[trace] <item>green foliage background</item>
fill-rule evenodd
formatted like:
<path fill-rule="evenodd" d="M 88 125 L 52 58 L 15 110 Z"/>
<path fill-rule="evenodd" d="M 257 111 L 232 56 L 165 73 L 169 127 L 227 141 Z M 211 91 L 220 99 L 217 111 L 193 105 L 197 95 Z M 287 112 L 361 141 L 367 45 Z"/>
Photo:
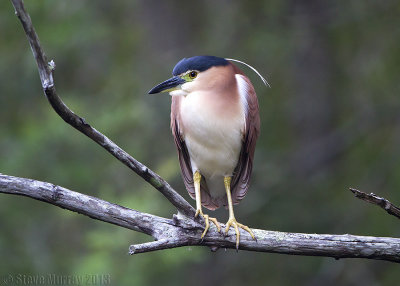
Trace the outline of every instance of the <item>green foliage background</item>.
<path fill-rule="evenodd" d="M 253 65 L 268 78 L 272 88 L 265 88 L 253 73 L 244 69 L 253 81 L 259 97 L 263 133 L 258 142 L 252 186 L 245 200 L 234 209 L 239 221 L 257 228 L 295 232 L 351 234 L 400 237 L 400 221 L 380 209 L 355 199 L 347 189 L 351 186 L 386 197 L 400 205 L 400 50 L 400 2 L 395 0 L 377 1 L 244 1 L 60 1 L 41 1 L 25 1 L 47 56 L 56 62 L 55 80 L 59 94 L 73 110 L 135 157 L 164 177 L 192 203 L 183 186 L 169 125 L 169 99 L 168 95 L 148 96 L 147 91 L 156 84 L 169 77 L 174 64 L 183 57 L 206 54 L 241 59 Z M 215 254 L 204 248 L 184 248 L 132 256 L 127 255 L 129 244 L 149 241 L 146 236 L 26 198 L 0 194 L 0 275 L 17 274 L 55 274 L 66 275 L 111 274 L 112 285 L 295 285 L 396 285 L 400 283 L 399 266 L 387 262 L 360 260 L 341 260 L 219 250 Z M 36 66 L 24 34 L 9 1 L 0 1 L 0 172 L 50 182 L 138 210 L 170 218 L 175 210 L 160 194 L 87 138 L 64 123 L 50 107 L 42 93 Z M 215 213 L 221 222 L 227 220 L 227 211 L 221 210 Z"/>

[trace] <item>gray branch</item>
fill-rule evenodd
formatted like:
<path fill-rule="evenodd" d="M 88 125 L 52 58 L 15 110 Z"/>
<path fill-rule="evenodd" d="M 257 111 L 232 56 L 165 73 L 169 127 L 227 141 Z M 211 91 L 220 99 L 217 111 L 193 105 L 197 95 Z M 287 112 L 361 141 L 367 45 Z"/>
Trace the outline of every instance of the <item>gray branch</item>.
<path fill-rule="evenodd" d="M 77 115 L 68 108 L 57 94 L 52 74 L 55 65 L 53 61 L 49 64 L 41 47 L 39 39 L 36 33 L 29 15 L 25 9 L 22 0 L 11 0 L 17 15 L 24 29 L 37 64 L 42 85 L 45 94 L 49 102 L 53 108 L 62 119 L 76 129 L 83 133 L 105 149 L 120 161 L 144 179 L 160 192 L 177 208 L 179 212 L 191 217 L 195 214 L 194 208 L 179 194 L 163 179 L 157 174 L 135 159 L 104 135 L 91 126 L 81 117 Z"/>
<path fill-rule="evenodd" d="M 44 182 L 0 174 L 0 193 L 5 193 L 24 196 L 39 200 L 88 216 L 92 218 L 151 235 L 156 241 L 130 246 L 130 254 L 134 254 L 185 246 L 197 246 L 201 245 L 208 246 L 214 251 L 220 248 L 226 248 L 235 249 L 236 237 L 234 230 L 230 230 L 227 236 L 217 232 L 213 225 L 202 242 L 200 238 L 203 229 L 202 225 L 184 216 L 174 215 L 173 219 L 168 219 L 130 209 L 90 196 L 75 192 L 59 186 Z M 400 238 L 344 235 L 291 233 L 253 229 L 258 241 L 253 240 L 247 232 L 241 230 L 241 240 L 239 249 L 251 251 L 313 256 L 323 256 L 337 258 L 362 258 L 386 260 L 400 263 Z"/>
<path fill-rule="evenodd" d="M 37 64 L 42 85 L 45 94 L 52 107 L 63 120 L 90 138 L 139 175 L 164 195 L 178 210 L 178 215 L 174 215 L 172 219 L 168 219 L 130 209 L 93 197 L 69 190 L 65 188 L 44 182 L 0 174 L 0 193 L 4 193 L 25 196 L 61 207 L 90 217 L 99 220 L 144 233 L 153 237 L 155 241 L 130 246 L 130 254 L 142 253 L 177 247 L 202 245 L 210 247 L 213 252 L 221 248 L 236 249 L 236 235 L 233 229 L 229 231 L 227 237 L 218 232 L 213 225 L 203 240 L 199 240 L 204 226 L 193 219 L 195 213 L 193 207 L 174 190 L 165 180 L 132 157 L 104 135 L 92 127 L 82 118 L 72 112 L 57 95 L 52 74 L 55 67 L 54 62 L 48 63 L 30 19 L 21 0 L 11 0 L 24 29 Z M 400 239 L 393 238 L 346 235 L 313 234 L 291 233 L 253 229 L 258 241 L 253 240 L 247 232 L 241 230 L 241 239 L 239 249 L 251 251 L 313 256 L 323 256 L 337 258 L 362 258 L 386 260 L 400 263 Z"/>

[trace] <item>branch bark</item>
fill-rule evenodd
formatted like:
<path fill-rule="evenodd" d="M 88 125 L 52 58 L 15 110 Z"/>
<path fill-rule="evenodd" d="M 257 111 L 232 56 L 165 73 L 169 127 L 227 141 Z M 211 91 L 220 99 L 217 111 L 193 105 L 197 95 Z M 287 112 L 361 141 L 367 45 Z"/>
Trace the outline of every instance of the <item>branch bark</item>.
<path fill-rule="evenodd" d="M 236 234 L 232 228 L 226 236 L 218 232 L 213 225 L 204 240 L 199 239 L 203 230 L 202 225 L 184 216 L 175 215 L 172 219 L 168 219 L 130 209 L 48 183 L 39 181 L 0 174 L 0 193 L 4 193 L 25 196 L 61 207 L 90 217 L 99 220 L 144 233 L 153 236 L 156 241 L 130 246 L 129 253 L 134 254 L 179 247 L 202 245 L 210 247 L 214 251 L 220 248 L 236 249 Z M 316 234 L 292 233 L 252 229 L 258 240 L 253 240 L 247 232 L 241 230 L 241 240 L 239 249 L 251 251 L 313 256 L 323 256 L 337 258 L 363 258 L 385 260 L 400 263 L 400 239 L 398 238 L 346 235 Z"/>
<path fill-rule="evenodd" d="M 174 215 L 172 219 L 164 218 L 130 209 L 93 197 L 69 190 L 65 188 L 44 182 L 0 174 L 0 193 L 4 193 L 29 197 L 38 200 L 88 216 L 92 218 L 144 233 L 153 237 L 155 241 L 130 246 L 130 253 L 133 254 L 191 245 L 201 245 L 208 246 L 214 251 L 220 248 L 236 248 L 236 234 L 232 228 L 225 237 L 217 231 L 213 224 L 204 240 L 199 240 L 204 226 L 193 219 L 195 211 L 192 206 L 171 187 L 165 180 L 128 154 L 108 138 L 85 122 L 83 118 L 73 113 L 57 95 L 54 83 L 52 72 L 55 67 L 54 62 L 48 63 L 28 13 L 25 10 L 22 0 L 11 0 L 16 13 L 24 29 L 37 64 L 42 85 L 45 94 L 52 107 L 63 120 L 90 138 L 139 175 L 164 195 L 178 209 L 178 215 Z M 386 260 L 400 263 L 400 239 L 396 238 L 344 235 L 290 233 L 253 229 L 258 240 L 254 241 L 247 232 L 241 230 L 241 240 L 239 249 L 253 251 L 278 253 L 295 255 L 324 256 L 337 258 L 362 258 Z"/>

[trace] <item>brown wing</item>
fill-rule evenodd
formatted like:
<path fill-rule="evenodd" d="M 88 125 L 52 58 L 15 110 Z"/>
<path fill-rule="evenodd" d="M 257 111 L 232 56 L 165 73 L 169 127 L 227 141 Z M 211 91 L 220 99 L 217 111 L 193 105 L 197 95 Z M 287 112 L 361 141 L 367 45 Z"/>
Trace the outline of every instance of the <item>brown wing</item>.
<path fill-rule="evenodd" d="M 171 111 L 171 128 L 177 149 L 178 155 L 181 171 L 182 177 L 186 188 L 190 196 L 195 200 L 195 192 L 193 178 L 193 173 L 191 165 L 191 161 L 187 147 L 183 138 L 180 121 L 179 111 L 180 107 L 181 96 L 172 96 Z M 200 184 L 201 188 L 201 202 L 203 206 L 211 210 L 218 208 L 218 205 L 215 204 L 210 196 L 206 181 L 203 176 Z"/>
<path fill-rule="evenodd" d="M 238 162 L 233 175 L 231 187 L 232 193 L 232 200 L 235 205 L 244 198 L 248 190 L 252 171 L 253 160 L 256 142 L 260 132 L 260 124 L 258 100 L 253 86 L 250 81 L 239 68 L 232 64 L 235 68 L 235 73 L 243 75 L 243 78 L 247 84 L 247 90 L 245 98 L 247 102 L 247 110 L 245 116 L 245 126 L 243 134 L 243 143 Z"/>

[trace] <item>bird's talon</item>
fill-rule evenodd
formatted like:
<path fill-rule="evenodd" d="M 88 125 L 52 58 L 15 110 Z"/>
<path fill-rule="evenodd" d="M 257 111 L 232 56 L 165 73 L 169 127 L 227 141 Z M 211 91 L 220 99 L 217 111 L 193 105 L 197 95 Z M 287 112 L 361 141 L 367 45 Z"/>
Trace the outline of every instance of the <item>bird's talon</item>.
<path fill-rule="evenodd" d="M 254 234 L 248 226 L 247 228 L 247 226 L 237 222 L 235 218 L 230 218 L 226 224 L 225 232 L 225 236 L 227 235 L 229 230 L 232 225 L 235 230 L 236 236 L 236 250 L 240 249 L 239 248 L 240 236 L 239 227 L 243 229 L 249 233 L 253 239 L 257 241 L 255 236 Z"/>
<path fill-rule="evenodd" d="M 209 216 L 209 215 L 203 213 L 201 209 L 198 209 L 196 212 L 195 217 L 199 215 L 201 215 L 203 218 L 205 222 L 205 228 L 201 236 L 201 242 L 202 242 L 209 229 L 210 225 L 209 221 L 212 221 L 215 225 L 217 228 L 217 229 L 219 233 L 221 228 L 219 223 L 216 218 L 210 217 Z"/>
<path fill-rule="evenodd" d="M 216 218 L 210 217 L 209 220 L 212 221 L 217 228 L 217 231 L 220 232 L 221 232 L 221 227 L 219 223 Z"/>
<path fill-rule="evenodd" d="M 238 223 L 238 226 L 245 230 L 250 234 L 253 239 L 253 240 L 257 241 L 257 240 L 254 234 L 250 228 L 248 226 Z"/>

